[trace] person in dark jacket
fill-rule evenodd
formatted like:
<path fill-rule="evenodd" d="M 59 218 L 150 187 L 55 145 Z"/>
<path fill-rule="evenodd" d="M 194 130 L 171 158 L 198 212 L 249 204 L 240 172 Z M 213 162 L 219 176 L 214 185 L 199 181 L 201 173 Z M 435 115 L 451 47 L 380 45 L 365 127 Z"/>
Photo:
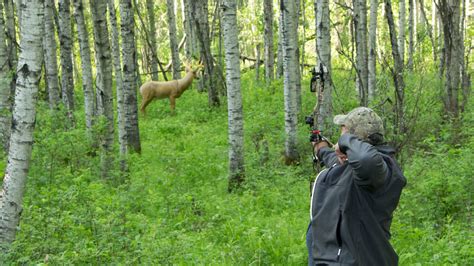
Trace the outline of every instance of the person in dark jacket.
<path fill-rule="evenodd" d="M 402 189 L 406 184 L 406 179 L 394 158 L 395 150 L 391 147 L 384 145 L 383 134 L 383 123 L 381 119 L 371 108 L 360 107 L 353 110 L 346 115 L 337 115 L 334 119 L 334 123 L 341 126 L 341 135 L 337 143 L 331 149 L 326 141 L 313 143 L 316 154 L 326 168 L 319 173 L 312 190 L 310 213 L 310 223 L 307 233 L 308 265 L 398 265 L 398 257 L 390 243 L 390 227 L 392 219 L 392 215 L 398 204 Z"/>

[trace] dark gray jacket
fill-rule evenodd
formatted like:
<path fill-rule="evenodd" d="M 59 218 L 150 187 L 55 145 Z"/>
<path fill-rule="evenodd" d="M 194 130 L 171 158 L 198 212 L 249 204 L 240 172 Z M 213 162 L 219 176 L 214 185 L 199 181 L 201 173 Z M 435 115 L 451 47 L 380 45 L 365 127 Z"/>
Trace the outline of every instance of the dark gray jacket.
<path fill-rule="evenodd" d="M 348 265 L 398 265 L 398 257 L 390 243 L 390 227 L 392 219 L 392 214 L 398 204 L 402 189 L 406 183 L 406 179 L 403 175 L 398 165 L 392 157 L 394 150 L 387 146 L 373 146 L 360 140 L 355 135 L 345 134 L 340 137 L 338 143 L 341 151 L 347 154 L 348 160 L 344 165 L 339 165 L 335 152 L 329 148 L 319 149 L 318 156 L 328 168 L 319 175 L 314 188 L 311 205 L 311 213 L 312 217 L 308 237 L 310 242 L 308 248 L 313 257 L 309 259 L 309 264 Z"/>

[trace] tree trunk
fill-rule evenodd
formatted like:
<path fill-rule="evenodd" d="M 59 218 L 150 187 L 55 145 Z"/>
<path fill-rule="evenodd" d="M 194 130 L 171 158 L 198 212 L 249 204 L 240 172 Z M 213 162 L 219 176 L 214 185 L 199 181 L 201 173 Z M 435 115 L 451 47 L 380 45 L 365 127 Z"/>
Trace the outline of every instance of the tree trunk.
<path fill-rule="evenodd" d="M 280 79 L 283 75 L 283 35 L 282 31 L 283 27 L 283 21 L 281 11 L 280 12 L 279 18 L 278 35 L 278 39 L 277 58 L 276 77 Z"/>
<path fill-rule="evenodd" d="M 75 107 L 74 100 L 74 89 L 72 51 L 72 44 L 71 21 L 70 4 L 70 0 L 59 0 L 59 7 L 58 11 L 59 15 L 59 34 L 60 50 L 61 72 L 62 98 L 64 104 L 68 113 L 69 119 L 74 122 L 73 113 Z"/>
<path fill-rule="evenodd" d="M 8 62 L 8 49 L 6 45 L 5 23 L 3 13 L 3 4 L 0 0 L 0 144 L 4 151 L 8 153 L 8 148 L 10 136 L 11 128 L 11 110 L 10 112 L 11 104 L 11 92 L 10 87 L 11 77 L 10 70 Z"/>
<path fill-rule="evenodd" d="M 167 0 L 167 8 L 168 22 L 169 38 L 172 61 L 172 67 L 173 79 L 181 79 L 180 66 L 179 52 L 178 48 L 177 33 L 175 16 L 174 11 L 174 0 Z"/>
<path fill-rule="evenodd" d="M 405 34 L 406 14 L 406 0 L 399 0 L 399 26 L 398 24 L 399 33 L 398 44 L 400 57 L 402 61 L 402 65 L 404 65 L 405 51 Z"/>
<path fill-rule="evenodd" d="M 332 80 L 331 49 L 330 26 L 330 19 L 329 0 L 318 0 L 315 2 L 316 20 L 316 45 L 317 61 L 316 66 L 318 72 L 323 72 L 323 81 L 321 85 L 316 88 L 317 97 L 317 103 L 313 111 L 314 121 L 315 125 L 325 134 L 329 134 L 325 132 L 329 129 L 332 122 Z"/>
<path fill-rule="evenodd" d="M 435 40 L 433 36 L 433 29 L 432 25 L 430 25 L 425 12 L 424 7 L 423 0 L 419 0 L 420 7 L 420 11 L 423 19 L 426 26 L 428 35 L 430 39 L 432 47 L 432 50 L 433 62 L 437 63 L 437 49 Z"/>
<path fill-rule="evenodd" d="M 459 104 L 460 82 L 460 75 L 463 58 L 462 51 L 462 43 L 460 28 L 460 0 L 449 0 L 447 1 L 437 1 L 438 9 L 441 17 L 443 30 L 444 42 L 444 66 L 446 66 L 445 77 L 445 110 L 451 117 L 456 118 L 459 116 Z"/>
<path fill-rule="evenodd" d="M 300 13 L 300 8 L 301 4 L 300 0 L 295 0 L 295 7 L 296 9 L 294 14 L 292 18 L 294 22 L 296 29 L 296 44 L 297 42 L 295 54 L 296 52 L 296 66 L 295 70 L 296 74 L 296 89 L 295 93 L 296 101 L 296 114 L 298 114 L 301 110 L 302 103 L 301 84 L 300 58 L 300 48 L 298 38 L 299 21 Z"/>
<path fill-rule="evenodd" d="M 236 0 L 225 0 L 222 4 L 222 22 L 225 52 L 226 70 L 226 78 L 228 102 L 228 123 L 229 145 L 229 179 L 228 190 L 232 191 L 240 186 L 244 179 L 244 143 L 243 120 L 243 114 L 241 90 L 240 78 L 239 51 Z"/>
<path fill-rule="evenodd" d="M 152 50 L 151 67 L 152 75 L 152 79 L 156 81 L 158 80 L 158 59 L 156 55 L 157 55 L 157 42 L 155 21 L 154 6 L 154 0 L 146 0 L 147 11 L 149 27 L 150 49 Z"/>
<path fill-rule="evenodd" d="M 394 61 L 394 68 L 392 71 L 395 86 L 396 104 L 396 122 L 397 128 L 395 133 L 401 134 L 405 133 L 404 118 L 404 114 L 403 110 L 404 106 L 404 94 L 405 86 L 403 76 L 403 62 L 399 52 L 395 27 L 391 5 L 391 0 L 385 0 L 385 4 L 386 16 L 389 28 L 390 34 L 390 38 L 392 49 L 392 54 Z"/>
<path fill-rule="evenodd" d="M 39 84 L 41 73 L 43 54 L 42 44 L 44 25 L 43 19 L 44 5 L 44 1 L 38 0 L 30 0 L 27 5 L 22 5 L 22 19 L 20 33 L 20 45 L 21 51 L 18 66 L 17 92 L 13 112 L 13 124 L 9 151 L 8 156 L 8 161 L 3 182 L 3 187 L 0 197 L 0 237 L 0 249 L 5 252 L 14 240 L 19 223 L 22 210 L 23 199 L 30 162 L 33 143 L 33 133 L 35 125 L 36 105 Z"/>
<path fill-rule="evenodd" d="M 260 80 L 260 60 L 261 62 L 260 55 L 260 49 L 261 45 L 259 42 L 256 46 L 256 54 L 255 71 L 255 80 L 258 81 Z"/>
<path fill-rule="evenodd" d="M 274 52 L 273 45 L 274 47 L 273 40 L 273 0 L 264 0 L 264 45 L 265 75 L 265 79 L 267 83 L 274 79 Z"/>
<path fill-rule="evenodd" d="M 4 5 L 6 18 L 7 36 L 7 45 L 9 52 L 9 65 L 10 69 L 16 69 L 18 60 L 17 51 L 17 45 L 15 25 L 15 16 L 13 0 L 5 0 L 5 7 Z M 17 73 L 13 70 L 13 75 L 10 86 L 11 90 L 11 96 L 13 100 L 15 94 L 16 80 Z"/>
<path fill-rule="evenodd" d="M 297 51 L 298 42 L 297 33 L 297 26 L 295 22 L 296 12 L 296 3 L 291 0 L 281 0 L 280 5 L 280 10 L 282 15 L 283 27 L 282 31 L 283 41 L 283 57 L 284 79 L 284 95 L 285 117 L 285 130 L 286 134 L 285 151 L 285 164 L 293 164 L 297 162 L 299 157 L 297 149 L 297 117 L 296 94 L 296 84 L 297 74 L 296 69 L 298 68 Z"/>
<path fill-rule="evenodd" d="M 126 131 L 125 129 L 126 125 L 124 115 L 125 111 L 124 102 L 124 90 L 122 72 L 122 65 L 120 53 L 120 43 L 119 28 L 114 0 L 108 0 L 107 2 L 109 14 L 110 27 L 111 31 L 111 44 L 112 50 L 113 68 L 115 75 L 116 88 L 117 108 L 117 114 L 118 136 L 120 156 L 120 167 L 122 171 L 126 171 L 127 169 L 126 159 L 127 147 Z"/>
<path fill-rule="evenodd" d="M 124 117 L 127 145 L 127 152 L 130 153 L 130 149 L 140 154 L 141 148 L 139 134 L 138 119 L 137 100 L 135 82 L 135 60 L 136 54 L 135 41 L 133 9 L 131 0 L 120 0 L 120 11 L 122 22 L 121 26 L 122 42 L 123 72 L 123 86 L 124 108 Z"/>
<path fill-rule="evenodd" d="M 194 0 L 181 0 L 183 1 L 184 15 L 184 22 L 183 20 L 186 37 L 186 46 L 185 46 L 187 58 L 189 60 L 191 60 L 191 58 L 196 58 L 198 57 L 199 49 L 199 41 L 197 40 L 196 33 L 196 28 L 195 23 L 192 18 L 192 3 L 190 3 Z"/>
<path fill-rule="evenodd" d="M 94 42 L 96 53 L 97 76 L 96 81 L 96 89 L 97 99 L 98 115 L 103 117 L 105 124 L 104 133 L 101 137 L 101 142 L 103 150 L 101 156 L 101 174 L 103 178 L 108 178 L 110 175 L 110 170 L 113 160 L 112 155 L 114 139 L 114 118 L 113 103 L 112 80 L 112 62 L 106 16 L 104 16 L 107 11 L 106 2 L 98 0 L 90 0 L 94 32 Z"/>
<path fill-rule="evenodd" d="M 45 33 L 43 41 L 45 68 L 47 83 L 47 90 L 49 98 L 49 106 L 51 110 L 57 109 L 60 102 L 60 90 L 58 73 L 57 54 L 57 45 L 55 35 L 54 18 L 53 7 L 54 3 L 53 0 L 45 0 L 44 15 L 45 29 L 44 33 Z"/>
<path fill-rule="evenodd" d="M 201 53 L 201 59 L 204 63 L 204 75 L 205 87 L 207 87 L 208 93 L 208 100 L 209 106 L 219 106 L 220 102 L 218 94 L 218 88 L 221 84 L 216 74 L 210 47 L 209 29 L 208 14 L 208 0 L 197 0 L 191 2 L 192 10 L 192 16 L 195 23 L 196 27 L 197 36 L 199 40 Z"/>
<path fill-rule="evenodd" d="M 86 24 L 84 14 L 84 5 L 83 0 L 73 0 L 74 10 L 74 15 L 77 27 L 78 37 L 80 50 L 82 73 L 82 83 L 84 94 L 84 105 L 86 121 L 86 127 L 89 132 L 91 132 L 94 122 L 96 114 L 95 111 L 95 105 L 96 107 L 94 91 L 92 71 L 90 50 L 89 37 L 89 33 Z"/>
<path fill-rule="evenodd" d="M 378 0 L 371 0 L 370 11 L 369 38 L 368 36 L 369 41 L 368 46 L 369 51 L 368 58 L 368 93 L 369 101 L 374 100 L 376 93 L 376 60 L 377 58 L 376 53 L 377 47 L 376 43 L 377 29 Z"/>
<path fill-rule="evenodd" d="M 357 78 L 357 87 L 359 94 L 360 106 L 368 106 L 368 67 L 367 44 L 367 19 L 366 0 L 354 0 L 354 16 L 356 47 L 356 54 Z"/>
<path fill-rule="evenodd" d="M 409 33 L 408 50 L 408 57 L 407 68 L 409 71 L 413 71 L 413 64 L 414 44 L 414 34 L 416 33 L 414 28 L 415 24 L 414 11 L 415 9 L 414 0 L 408 0 L 409 7 L 408 28 Z"/>

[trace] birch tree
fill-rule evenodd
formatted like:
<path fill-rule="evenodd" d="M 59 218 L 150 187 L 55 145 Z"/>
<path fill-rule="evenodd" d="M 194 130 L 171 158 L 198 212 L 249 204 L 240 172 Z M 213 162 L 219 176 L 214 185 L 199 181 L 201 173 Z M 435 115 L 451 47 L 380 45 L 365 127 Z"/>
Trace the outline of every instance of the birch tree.
<path fill-rule="evenodd" d="M 4 7 L 5 11 L 7 34 L 7 45 L 9 52 L 9 65 L 10 69 L 16 69 L 18 60 L 17 50 L 17 44 L 16 35 L 17 37 L 15 26 L 15 10 L 13 0 L 4 0 L 5 5 Z M 12 78 L 10 88 L 11 86 L 11 94 L 13 99 L 15 94 L 16 78 L 16 74 L 14 71 Z"/>
<path fill-rule="evenodd" d="M 5 22 L 3 14 L 3 4 L 0 0 L 0 144 L 2 148 L 6 151 L 8 151 L 8 146 L 10 137 L 11 127 L 11 114 L 10 110 L 11 104 L 11 97 L 10 82 L 11 78 L 9 65 L 8 62 L 8 49 L 6 45 Z"/>
<path fill-rule="evenodd" d="M 414 0 L 408 0 L 409 11 L 408 20 L 408 54 L 407 69 L 410 71 L 414 70 L 413 69 L 413 65 L 414 45 L 414 34 L 416 33 L 415 26 L 416 24 L 414 15 L 415 7 Z"/>
<path fill-rule="evenodd" d="M 274 52 L 273 45 L 274 47 L 273 40 L 273 0 L 264 0 L 264 22 L 265 20 L 264 29 L 264 47 L 265 75 L 265 79 L 267 83 L 274 79 Z"/>
<path fill-rule="evenodd" d="M 282 34 L 283 28 L 283 22 L 282 13 L 280 10 L 279 21 L 278 19 L 279 24 L 278 29 L 278 38 L 277 57 L 276 76 L 276 78 L 279 78 L 283 76 L 283 32 Z"/>
<path fill-rule="evenodd" d="M 354 10 L 354 18 L 356 42 L 356 55 L 357 77 L 357 88 L 359 93 L 360 105 L 363 106 L 368 106 L 368 68 L 367 45 L 367 19 L 366 0 L 353 0 Z"/>
<path fill-rule="evenodd" d="M 183 26 L 185 33 L 186 37 L 185 48 L 186 54 L 186 58 L 190 61 L 192 57 L 196 57 L 199 49 L 198 45 L 198 41 L 196 36 L 196 32 L 195 25 L 192 18 L 192 12 L 191 1 L 194 1 L 192 0 L 182 0 L 183 12 L 184 12 L 183 17 Z"/>
<path fill-rule="evenodd" d="M 94 44 L 96 52 L 97 76 L 96 81 L 96 92 L 98 112 L 98 116 L 102 117 L 105 124 L 105 128 L 103 136 L 101 136 L 101 142 L 103 150 L 101 156 L 101 174 L 104 178 L 108 178 L 111 165 L 112 165 L 112 154 L 114 139 L 114 119 L 113 104 L 112 81 L 112 64 L 108 30 L 106 16 L 105 16 L 107 9 L 105 1 L 95 0 L 90 0 L 94 35 Z"/>
<path fill-rule="evenodd" d="M 71 17 L 70 6 L 70 0 L 59 0 L 59 5 L 58 9 L 59 17 L 59 33 L 60 51 L 61 73 L 62 99 L 68 113 L 69 118 L 73 120 L 73 111 L 75 107 L 74 102 L 74 87 L 73 72 L 72 49 Z"/>
<path fill-rule="evenodd" d="M 20 33 L 20 53 L 17 71 L 18 75 L 17 81 L 15 102 L 13 110 L 13 124 L 8 157 L 8 162 L 6 167 L 2 190 L 0 196 L 0 249 L 7 251 L 11 243 L 14 241 L 19 224 L 22 211 L 23 200 L 30 163 L 33 141 L 33 133 L 35 124 L 36 106 L 37 97 L 42 65 L 43 55 L 42 43 L 44 28 L 43 15 L 44 17 L 44 1 L 40 0 L 28 0 L 22 7 L 22 19 Z"/>
<path fill-rule="evenodd" d="M 178 46 L 177 35 L 176 23 L 174 9 L 174 0 L 167 0 L 167 7 L 168 23 L 169 37 L 171 53 L 172 61 L 172 67 L 173 79 L 177 79 L 181 78 L 180 69 L 180 63 Z"/>
<path fill-rule="evenodd" d="M 89 38 L 89 33 L 86 24 L 84 14 L 84 7 L 83 0 L 73 0 L 74 11 L 74 15 L 77 27 L 78 39 L 79 43 L 80 51 L 82 74 L 82 85 L 84 93 L 84 104 L 86 127 L 89 132 L 90 133 L 94 124 L 94 118 L 96 114 L 95 109 L 95 97 L 94 93 L 91 60 Z"/>
<path fill-rule="evenodd" d="M 461 32 L 460 25 L 460 0 L 450 0 L 444 1 L 438 0 L 436 4 L 442 21 L 442 27 L 444 39 L 444 67 L 446 65 L 444 89 L 444 100 L 446 112 L 453 118 L 457 118 L 459 115 L 460 107 L 459 103 L 460 91 L 460 82 L 462 61 L 463 61 Z"/>
<path fill-rule="evenodd" d="M 122 45 L 123 71 L 123 86 L 124 108 L 124 118 L 127 143 L 127 152 L 128 154 L 131 148 L 134 152 L 141 152 L 138 123 L 137 97 L 135 83 L 135 59 L 136 55 L 133 10 L 131 0 L 120 0 L 120 13 L 122 21 L 121 24 Z"/>
<path fill-rule="evenodd" d="M 286 134 L 285 149 L 285 160 L 286 164 L 293 164 L 298 160 L 297 141 L 297 117 L 296 94 L 296 84 L 297 74 L 296 69 L 299 67 L 297 63 L 297 48 L 298 44 L 297 29 L 294 17 L 296 17 L 296 3 L 291 0 L 281 0 L 280 4 L 280 8 L 283 24 L 282 32 L 283 40 L 283 57 L 284 79 L 284 95 L 285 117 L 285 130 Z"/>
<path fill-rule="evenodd" d="M 210 35 L 208 17 L 208 0 L 197 0 L 191 2 L 193 22 L 195 23 L 197 36 L 199 40 L 200 45 L 201 59 L 204 63 L 204 74 L 205 86 L 208 92 L 208 102 L 209 106 L 220 106 L 220 100 L 218 94 L 218 87 L 220 83 L 217 76 L 215 72 L 214 60 L 211 53 L 210 43 Z"/>
<path fill-rule="evenodd" d="M 330 26 L 330 19 L 329 0 L 318 0 L 315 2 L 316 18 L 316 46 L 317 62 L 316 67 L 319 72 L 323 72 L 323 84 L 316 89 L 317 97 L 317 103 L 314 109 L 314 123 L 318 125 L 319 129 L 323 132 L 327 131 L 332 123 L 332 80 L 331 73 L 332 69 L 331 60 L 331 49 Z"/>
<path fill-rule="evenodd" d="M 47 89 L 49 100 L 49 106 L 52 111 L 57 108 L 61 101 L 60 94 L 60 90 L 58 73 L 57 54 L 57 45 L 55 36 L 55 32 L 53 7 L 54 3 L 53 0 L 45 0 L 44 15 L 44 21 L 45 27 L 43 43 L 44 49 L 44 56 L 45 68 L 47 83 Z"/>
<path fill-rule="evenodd" d="M 122 157 L 120 162 L 122 170 L 126 170 L 126 163 L 124 157 L 127 151 L 127 143 L 125 125 L 124 112 L 124 100 L 122 70 L 122 65 L 120 51 L 121 53 L 119 38 L 119 30 L 118 26 L 114 0 L 108 0 L 108 5 L 109 17 L 111 32 L 112 33 L 111 38 L 112 56 L 115 76 L 116 86 L 117 108 L 118 139 L 120 148 L 120 153 Z"/>
<path fill-rule="evenodd" d="M 146 0 L 147 11 L 149 27 L 149 33 L 150 43 L 149 41 L 150 47 L 148 48 L 152 50 L 151 66 L 152 74 L 152 79 L 156 81 L 157 79 L 158 81 L 158 66 L 157 47 L 156 30 L 155 21 L 154 4 L 154 0 Z"/>
<path fill-rule="evenodd" d="M 399 33 L 398 40 L 399 53 L 402 61 L 402 65 L 404 65 L 405 51 L 405 35 L 406 15 L 406 0 L 399 0 L 399 12 L 398 29 Z"/>
<path fill-rule="evenodd" d="M 369 42 L 368 43 L 368 51 L 369 49 L 368 58 L 368 93 L 369 101 L 374 99 L 376 91 L 376 57 L 377 59 L 376 52 L 377 48 L 376 43 L 377 32 L 377 28 L 378 0 L 370 0 L 370 19 L 368 37 Z"/>
<path fill-rule="evenodd" d="M 405 85 L 403 75 L 403 61 L 401 56 L 399 53 L 399 49 L 397 41 L 397 35 L 395 27 L 395 23 L 393 17 L 393 13 L 390 0 L 385 0 L 385 13 L 389 29 L 390 34 L 390 38 L 392 50 L 392 55 L 394 62 L 394 67 L 392 71 L 392 74 L 395 86 L 396 112 L 396 133 L 401 133 L 402 135 L 405 131 L 404 118 L 404 97 Z"/>
<path fill-rule="evenodd" d="M 229 150 L 229 181 L 228 190 L 231 191 L 240 186 L 244 179 L 244 144 L 243 121 L 243 116 L 242 99 L 241 92 L 239 55 L 240 57 L 238 37 L 237 16 L 236 0 L 224 0 L 222 4 L 222 20 L 225 54 L 226 76 L 228 107 L 228 128 Z"/>

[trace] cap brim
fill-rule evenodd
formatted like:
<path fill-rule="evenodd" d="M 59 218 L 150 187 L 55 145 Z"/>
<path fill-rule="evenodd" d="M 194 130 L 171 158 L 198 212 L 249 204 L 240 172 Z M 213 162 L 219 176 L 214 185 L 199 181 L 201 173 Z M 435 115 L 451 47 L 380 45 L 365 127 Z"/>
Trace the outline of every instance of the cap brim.
<path fill-rule="evenodd" d="M 333 123 L 337 125 L 345 125 L 345 120 L 346 122 L 347 115 L 336 115 L 333 120 Z"/>

